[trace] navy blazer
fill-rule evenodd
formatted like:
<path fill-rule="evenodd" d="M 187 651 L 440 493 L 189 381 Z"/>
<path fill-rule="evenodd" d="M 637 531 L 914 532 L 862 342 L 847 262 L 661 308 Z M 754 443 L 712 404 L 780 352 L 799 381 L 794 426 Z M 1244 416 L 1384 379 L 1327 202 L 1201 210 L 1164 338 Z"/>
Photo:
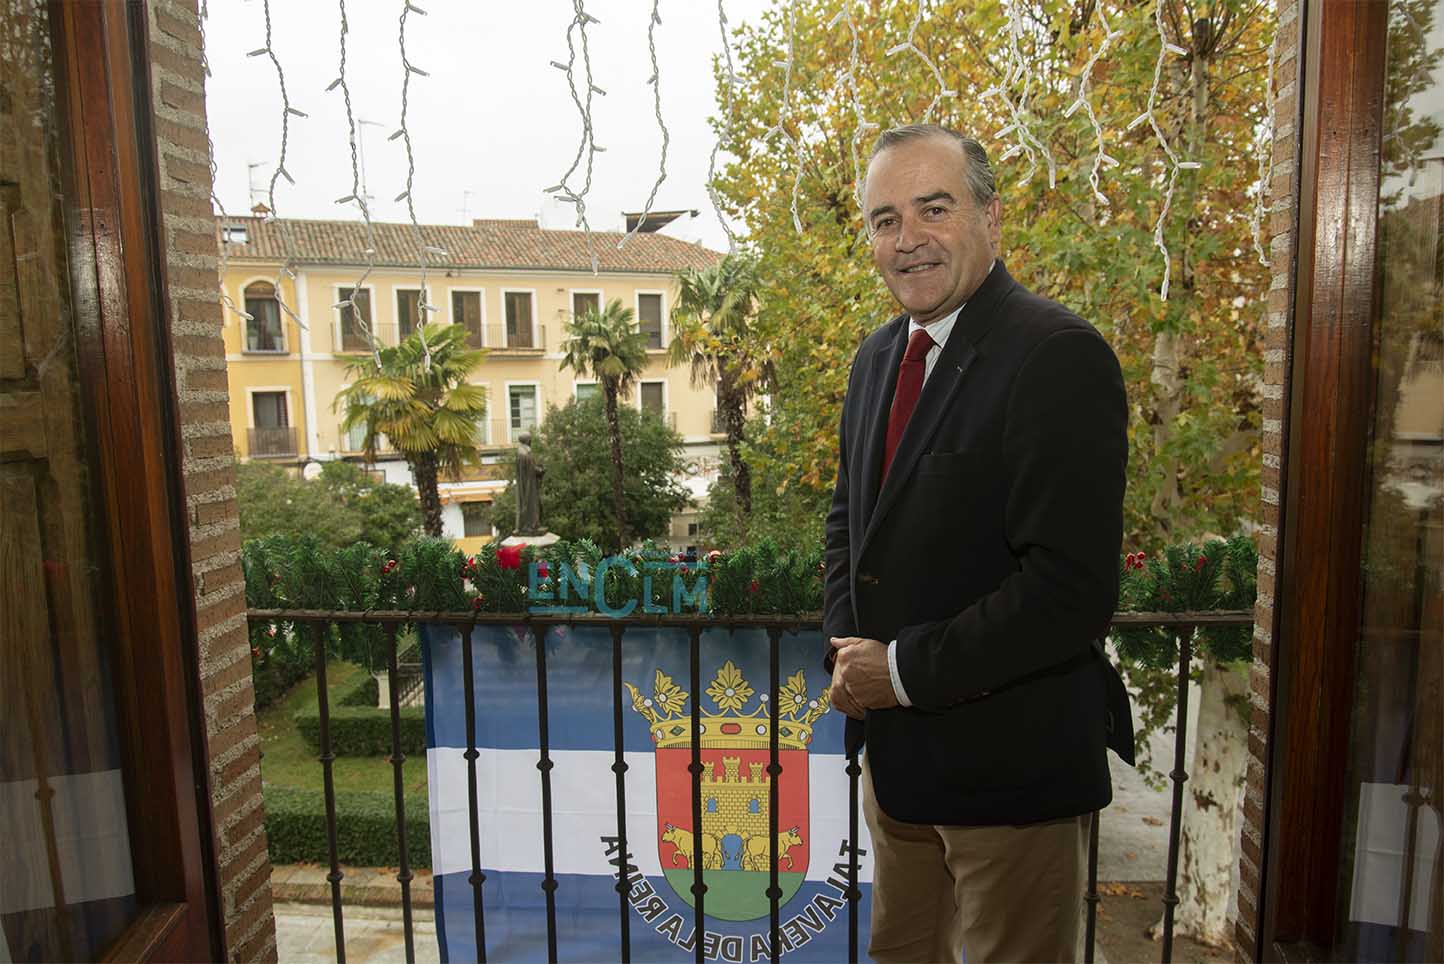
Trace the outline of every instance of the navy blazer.
<path fill-rule="evenodd" d="M 907 822 L 955 825 L 1023 824 L 1092 812 L 1111 801 L 1106 746 L 1133 762 L 1133 733 L 1126 689 L 1098 642 L 1108 627 L 1118 599 L 1128 412 L 1121 370 L 1113 351 L 1094 327 L 1061 305 L 1023 289 L 999 261 L 959 314 L 902 437 L 886 480 L 879 484 L 889 410 L 908 333 L 908 316 L 897 317 L 865 338 L 853 362 L 841 420 L 838 478 L 826 524 L 825 635 L 897 639 L 897 666 L 912 707 L 868 712 L 864 722 L 848 720 L 849 751 L 865 741 L 878 804 L 888 815 Z"/>

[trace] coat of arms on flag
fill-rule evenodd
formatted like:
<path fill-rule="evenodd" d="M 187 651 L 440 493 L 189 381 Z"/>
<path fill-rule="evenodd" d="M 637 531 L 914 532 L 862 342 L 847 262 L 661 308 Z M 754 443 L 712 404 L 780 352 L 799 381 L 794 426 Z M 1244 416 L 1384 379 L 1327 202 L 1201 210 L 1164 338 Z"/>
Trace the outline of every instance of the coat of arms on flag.
<path fill-rule="evenodd" d="M 766 892 L 770 882 L 772 777 L 770 773 L 771 717 L 767 693 L 758 694 L 731 659 L 720 665 L 705 692 L 715 712 L 700 715 L 701 799 L 701 851 L 696 852 L 692 815 L 692 750 L 689 696 L 666 674 L 656 669 L 650 697 L 627 682 L 633 709 L 647 721 L 655 750 L 658 853 L 666 880 L 676 894 L 691 905 L 694 869 L 700 861 L 707 890 L 707 915 L 731 921 L 755 920 L 771 913 Z M 778 731 L 778 877 L 784 905 L 796 893 L 805 878 L 810 853 L 808 753 L 813 724 L 828 711 L 828 688 L 809 694 L 804 671 L 800 669 L 779 688 Z"/>

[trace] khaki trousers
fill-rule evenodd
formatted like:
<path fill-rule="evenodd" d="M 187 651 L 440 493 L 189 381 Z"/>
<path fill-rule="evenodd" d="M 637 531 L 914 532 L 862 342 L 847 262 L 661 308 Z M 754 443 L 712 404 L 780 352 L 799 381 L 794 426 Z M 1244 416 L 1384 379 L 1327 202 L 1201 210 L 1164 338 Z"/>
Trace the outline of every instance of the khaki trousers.
<path fill-rule="evenodd" d="M 864 816 L 871 835 L 874 861 L 869 955 L 878 962 L 1010 962 L 1075 961 L 1079 950 L 1089 819 L 1088 815 L 1024 826 L 954 827 L 902 823 L 887 816 L 878 808 L 865 756 L 862 775 Z"/>

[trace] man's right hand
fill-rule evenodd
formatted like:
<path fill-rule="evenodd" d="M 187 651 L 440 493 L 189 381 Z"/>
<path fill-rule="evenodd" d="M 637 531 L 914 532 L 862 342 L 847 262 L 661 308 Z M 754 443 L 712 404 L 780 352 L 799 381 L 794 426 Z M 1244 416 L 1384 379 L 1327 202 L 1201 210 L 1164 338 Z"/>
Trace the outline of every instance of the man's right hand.
<path fill-rule="evenodd" d="M 829 694 L 831 705 L 850 718 L 860 720 L 864 719 L 865 711 L 847 690 L 841 678 L 841 674 L 838 663 L 834 660 L 832 679 Z"/>

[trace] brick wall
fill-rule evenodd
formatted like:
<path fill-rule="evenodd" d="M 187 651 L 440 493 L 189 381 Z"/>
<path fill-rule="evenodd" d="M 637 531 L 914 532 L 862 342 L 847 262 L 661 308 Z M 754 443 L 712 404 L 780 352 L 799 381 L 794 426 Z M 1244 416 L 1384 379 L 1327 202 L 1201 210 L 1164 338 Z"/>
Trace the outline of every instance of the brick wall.
<path fill-rule="evenodd" d="M 211 162 L 205 110 L 202 42 L 195 0 L 150 0 L 148 7 L 152 89 L 170 310 L 170 323 L 183 443 L 183 468 L 195 589 L 218 876 L 229 961 L 275 961 L 276 947 L 259 763 L 260 757 L 239 553 L 241 543 L 234 480 L 234 452 L 229 419 L 215 233 L 211 201 Z"/>
<path fill-rule="evenodd" d="M 1298 139 L 1300 0 L 1278 0 L 1278 31 L 1273 108 L 1275 135 L 1273 176 L 1268 195 L 1268 219 L 1264 227 L 1272 264 L 1270 289 L 1267 294 L 1259 548 L 1258 594 L 1255 612 L 1254 655 L 1250 683 L 1251 714 L 1237 917 L 1235 921 L 1235 950 L 1240 959 L 1258 959 L 1257 935 L 1266 788 L 1267 744 L 1269 729 L 1273 610 L 1277 589 L 1277 559 L 1286 385 L 1292 330 L 1291 305 L 1295 210 L 1297 201 L 1296 158 Z"/>

